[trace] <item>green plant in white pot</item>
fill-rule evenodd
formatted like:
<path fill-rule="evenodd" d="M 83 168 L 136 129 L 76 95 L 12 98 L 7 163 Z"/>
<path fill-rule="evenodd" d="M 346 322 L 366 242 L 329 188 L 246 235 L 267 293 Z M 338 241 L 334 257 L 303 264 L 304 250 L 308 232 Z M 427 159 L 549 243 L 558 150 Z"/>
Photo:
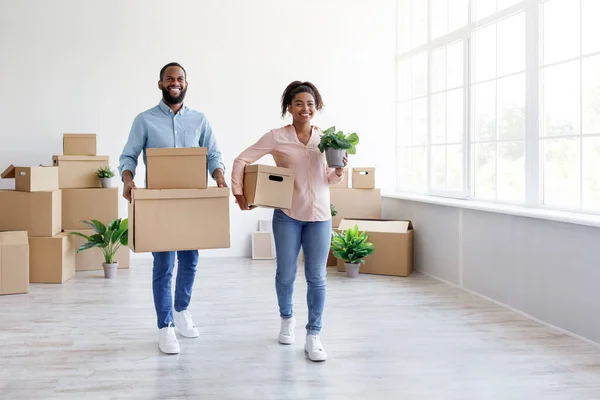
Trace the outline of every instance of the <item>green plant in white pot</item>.
<path fill-rule="evenodd" d="M 359 142 L 359 136 L 355 133 L 345 134 L 341 131 L 336 131 L 334 125 L 324 131 L 318 146 L 321 153 L 325 153 L 329 168 L 344 168 L 343 159 L 347 153 L 352 155 L 356 154 L 356 146 Z"/>
<path fill-rule="evenodd" d="M 368 237 L 365 232 L 360 232 L 357 225 L 342 232 L 334 231 L 332 235 L 331 249 L 334 256 L 339 259 L 345 262 L 346 273 L 348 277 L 355 278 L 358 276 L 360 265 L 364 263 L 364 259 L 373 253 L 375 249 L 372 243 L 368 242 Z"/>
<path fill-rule="evenodd" d="M 105 277 L 111 279 L 116 278 L 118 266 L 118 262 L 115 261 L 115 256 L 120 247 L 128 245 L 128 218 L 123 219 L 118 219 L 114 220 L 105 226 L 102 222 L 96 220 L 86 221 L 81 221 L 85 224 L 91 227 L 95 232 L 95 234 L 88 236 L 79 232 L 71 232 L 71 234 L 85 238 L 87 241 L 78 248 L 77 253 L 93 248 L 99 248 L 102 252 L 104 257 L 104 261 L 103 265 Z"/>
<path fill-rule="evenodd" d="M 97 175 L 99 179 L 100 177 L 101 185 L 104 188 L 111 188 L 112 186 L 112 179 L 115 175 L 113 171 L 108 167 L 104 167 L 99 169 L 98 168 Z"/>

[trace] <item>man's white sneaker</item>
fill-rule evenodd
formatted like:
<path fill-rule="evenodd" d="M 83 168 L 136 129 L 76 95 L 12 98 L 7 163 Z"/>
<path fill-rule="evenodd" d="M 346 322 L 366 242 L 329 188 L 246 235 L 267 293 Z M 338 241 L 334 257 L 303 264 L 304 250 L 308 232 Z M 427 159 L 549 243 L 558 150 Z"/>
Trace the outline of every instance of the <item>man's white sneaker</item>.
<path fill-rule="evenodd" d="M 195 338 L 199 336 L 199 332 L 193 322 L 191 315 L 188 310 L 184 310 L 180 312 L 174 311 L 174 319 L 175 325 L 180 334 L 185 337 L 190 338 Z"/>
<path fill-rule="evenodd" d="M 324 361 L 327 359 L 327 355 L 320 340 L 318 335 L 312 335 L 308 334 L 306 337 L 305 347 L 305 351 L 311 361 Z"/>
<path fill-rule="evenodd" d="M 166 327 L 159 330 L 159 347 L 160 351 L 166 354 L 180 354 L 180 349 L 179 344 L 176 337 L 174 328 L 171 324 L 169 327 Z"/>
<path fill-rule="evenodd" d="M 296 324 L 296 320 L 293 316 L 287 319 L 281 318 L 281 324 L 279 336 L 279 343 L 287 345 L 293 344 L 295 340 L 295 334 L 294 332 Z"/>

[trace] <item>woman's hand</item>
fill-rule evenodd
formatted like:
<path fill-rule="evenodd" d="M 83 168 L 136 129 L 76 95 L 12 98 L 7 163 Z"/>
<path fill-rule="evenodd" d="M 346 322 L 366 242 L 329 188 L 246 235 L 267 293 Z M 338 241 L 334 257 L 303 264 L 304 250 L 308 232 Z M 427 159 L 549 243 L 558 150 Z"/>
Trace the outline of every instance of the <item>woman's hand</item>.
<path fill-rule="evenodd" d="M 255 206 L 250 206 L 248 205 L 244 195 L 235 195 L 236 201 L 238 204 L 241 210 L 251 210 L 257 207 Z"/>
<path fill-rule="evenodd" d="M 348 154 L 346 151 L 346 154 L 344 158 L 343 157 L 343 161 L 344 167 L 343 167 L 341 168 L 336 168 L 335 171 L 338 176 L 338 177 L 342 177 L 343 175 L 344 168 L 345 166 L 346 168 L 348 161 Z"/>

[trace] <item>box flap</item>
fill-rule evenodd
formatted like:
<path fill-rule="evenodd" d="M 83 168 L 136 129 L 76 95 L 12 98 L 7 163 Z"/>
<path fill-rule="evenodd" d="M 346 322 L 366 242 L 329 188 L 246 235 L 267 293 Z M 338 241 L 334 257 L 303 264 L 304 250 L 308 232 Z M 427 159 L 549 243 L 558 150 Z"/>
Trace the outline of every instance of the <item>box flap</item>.
<path fill-rule="evenodd" d="M 109 156 L 91 156 L 71 155 L 55 155 L 52 157 L 53 161 L 107 161 L 109 160 Z"/>
<path fill-rule="evenodd" d="M 224 188 L 210 187 L 206 189 L 136 189 L 132 191 L 132 200 L 146 200 L 169 199 L 181 199 L 202 198 L 206 198 L 229 197 L 230 193 L 230 188 Z"/>
<path fill-rule="evenodd" d="M 0 245 L 4 246 L 11 245 L 19 245 L 28 244 L 28 238 L 27 231 L 0 231 Z"/>
<path fill-rule="evenodd" d="M 288 168 L 272 166 L 259 164 L 254 164 L 252 165 L 248 165 L 244 168 L 246 173 L 263 173 L 276 175 L 283 176 L 294 176 L 294 172 L 292 169 Z"/>
<path fill-rule="evenodd" d="M 190 148 L 146 148 L 146 156 L 149 157 L 172 156 L 203 156 L 207 155 L 207 147 L 194 147 Z"/>
<path fill-rule="evenodd" d="M 352 169 L 354 170 L 352 171 L 360 173 L 363 172 L 369 173 L 373 173 L 375 172 L 375 168 L 373 167 L 356 167 Z"/>
<path fill-rule="evenodd" d="M 354 225 L 358 225 L 360 231 L 391 233 L 405 233 L 413 229 L 411 221 L 391 220 L 380 220 L 358 219 L 342 219 L 338 228 L 340 230 L 345 230 L 354 226 Z"/>
<path fill-rule="evenodd" d="M 96 134 L 85 134 L 79 133 L 75 134 L 71 133 L 64 133 L 63 135 L 63 139 L 68 138 L 73 138 L 92 139 L 96 139 Z"/>
<path fill-rule="evenodd" d="M 14 179 L 15 177 L 15 166 L 12 164 L 0 175 L 2 179 Z"/>

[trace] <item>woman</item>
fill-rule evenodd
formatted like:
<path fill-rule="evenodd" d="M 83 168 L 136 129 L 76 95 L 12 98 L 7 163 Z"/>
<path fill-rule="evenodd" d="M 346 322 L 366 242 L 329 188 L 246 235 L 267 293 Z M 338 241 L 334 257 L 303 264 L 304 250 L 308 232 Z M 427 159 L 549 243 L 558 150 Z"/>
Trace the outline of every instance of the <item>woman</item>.
<path fill-rule="evenodd" d="M 244 151 L 235 159 L 232 170 L 232 191 L 241 210 L 251 210 L 243 195 L 243 185 L 244 167 L 271 153 L 277 166 L 293 169 L 295 174 L 294 188 L 291 208 L 287 210 L 275 209 L 273 216 L 273 227 L 277 256 L 276 289 L 281 320 L 279 339 L 280 344 L 292 344 L 295 339 L 294 331 L 296 322 L 293 313 L 292 299 L 299 252 L 302 245 L 305 258 L 305 274 L 308 288 L 307 292 L 308 318 L 305 350 L 312 361 L 325 361 L 327 356 L 319 338 L 326 291 L 326 266 L 331 240 L 331 222 L 329 185 L 341 181 L 343 168 L 332 169 L 328 168 L 325 156 L 318 150 L 321 130 L 310 123 L 316 111 L 323 108 L 322 98 L 316 87 L 310 82 L 293 81 L 284 91 L 281 101 L 282 118 L 288 113 L 292 116 L 293 123 L 267 133 L 253 145 Z M 344 157 L 344 166 L 348 162 Z"/>

